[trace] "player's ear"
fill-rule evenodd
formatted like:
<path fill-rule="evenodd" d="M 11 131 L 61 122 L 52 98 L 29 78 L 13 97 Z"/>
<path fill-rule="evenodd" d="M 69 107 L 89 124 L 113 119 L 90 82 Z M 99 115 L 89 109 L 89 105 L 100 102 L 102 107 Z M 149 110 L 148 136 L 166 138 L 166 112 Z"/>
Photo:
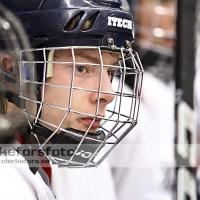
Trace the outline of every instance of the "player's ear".
<path fill-rule="evenodd" d="M 5 53 L 6 54 L 2 54 L 0 58 L 1 75 L 1 79 L 3 83 L 4 83 L 8 90 L 9 90 L 14 93 L 18 93 L 19 92 L 18 73 L 18 65 L 16 57 L 12 55 Z"/>
<path fill-rule="evenodd" d="M 10 56 L 5 54 L 1 57 L 1 62 L 2 68 L 3 68 L 8 71 L 8 72 L 13 73 L 14 69 L 13 68 L 13 63 Z"/>

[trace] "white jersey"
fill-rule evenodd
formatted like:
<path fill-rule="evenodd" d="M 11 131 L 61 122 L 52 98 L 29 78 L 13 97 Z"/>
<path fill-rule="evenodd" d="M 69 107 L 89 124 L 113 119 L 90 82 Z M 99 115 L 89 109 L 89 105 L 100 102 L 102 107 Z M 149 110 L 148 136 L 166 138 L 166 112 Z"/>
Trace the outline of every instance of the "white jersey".
<path fill-rule="evenodd" d="M 34 175 L 30 170 L 28 165 L 24 157 L 23 157 L 15 151 L 12 150 L 12 152 L 16 152 L 9 155 L 3 155 L 3 153 L 0 157 L 0 191 L 0 199 L 5 200 L 55 200 L 55 198 L 51 190 L 50 189 L 43 180 L 38 172 Z"/>
<path fill-rule="evenodd" d="M 67 168 L 59 168 L 55 165 L 52 166 L 52 187 L 55 194 L 58 200 L 107 200 L 105 199 L 112 200 L 116 200 L 116 196 L 115 191 L 111 170 L 108 165 L 106 159 L 99 167 L 95 168 L 81 168 L 77 169 Z"/>
<path fill-rule="evenodd" d="M 108 157 L 113 168 L 113 174 L 115 182 L 117 195 L 119 200 L 131 200 L 135 199 L 140 200 L 169 200 L 173 199 L 172 186 L 173 186 L 174 154 L 174 96 L 173 89 L 166 85 L 149 73 L 145 72 L 144 76 L 142 101 L 140 107 L 138 123 L 136 126 L 111 153 Z M 129 88 L 125 88 L 127 91 Z"/>
<path fill-rule="evenodd" d="M 103 200 L 107 199 L 112 200 L 116 200 L 115 191 L 112 177 L 110 168 L 105 162 L 102 166 L 97 168 L 79 169 L 58 168 L 57 165 L 52 165 L 52 179 L 51 188 L 48 187 L 38 172 L 34 175 L 30 170 L 25 158 L 12 149 L 11 155 L 4 155 L 0 156 L 0 189 L 0 199 L 5 200 L 69 200 Z"/>

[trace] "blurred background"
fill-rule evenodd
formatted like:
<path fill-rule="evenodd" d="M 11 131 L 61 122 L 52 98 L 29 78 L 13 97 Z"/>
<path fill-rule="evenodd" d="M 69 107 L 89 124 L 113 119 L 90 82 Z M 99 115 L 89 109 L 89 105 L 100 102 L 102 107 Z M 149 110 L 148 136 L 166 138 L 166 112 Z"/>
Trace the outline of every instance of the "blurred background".
<path fill-rule="evenodd" d="M 139 115 L 138 119 L 138 123 L 134 129 L 124 139 L 121 145 L 117 146 L 115 150 L 109 157 L 112 169 L 117 196 L 119 200 L 129 200 L 133 199 L 142 200 L 150 199 L 155 200 L 171 200 L 175 198 L 175 147 L 175 125 L 174 121 L 175 107 L 175 83 L 174 74 L 176 31 L 176 1 L 172 0 L 137 0 L 127 1 L 123 0 L 124 9 L 133 14 L 135 33 L 135 40 L 133 44 L 133 49 L 137 51 L 140 57 L 145 72 L 143 81 L 142 96 Z M 132 88 L 132 77 L 128 76 L 126 80 L 126 88 Z"/>
<path fill-rule="evenodd" d="M 135 30 L 135 36 L 134 49 L 138 52 L 145 71 L 143 87 L 143 96 L 141 102 L 138 126 L 129 134 L 108 158 L 110 163 L 117 196 L 118 200 L 177 200 L 200 199 L 200 188 L 198 183 L 200 179 L 200 173 L 198 168 L 200 157 L 197 153 L 198 142 L 200 137 L 199 121 L 199 106 L 200 102 L 199 77 L 200 65 L 199 61 L 200 33 L 200 17 L 199 1 L 195 0 L 122 0 L 125 9 L 133 14 Z M 15 18 L 11 15 L 7 9 L 0 5 L 0 27 L 1 47 L 3 46 L 5 50 L 13 50 L 27 48 L 27 43 L 24 32 L 17 28 Z M 0 107 L 1 111 L 0 118 L 0 143 L 9 143 L 13 141 L 13 131 L 15 124 L 4 115 L 4 95 L 6 95 L 6 89 L 0 81 Z M 131 89 L 132 80 L 130 76 L 126 81 L 126 88 Z M 177 143 L 182 143 L 187 144 L 181 149 L 177 150 Z M 22 41 L 14 41 L 15 35 L 21 35 Z M 1 82 L 4 74 L 0 67 Z M 4 44 L 2 43 L 4 38 L 14 38 L 5 40 Z M 190 163 L 190 157 L 195 158 Z M 182 125 L 183 131 L 179 131 Z M 5 53 L 1 50 L 0 54 Z M 196 76 L 195 73 L 195 64 L 196 66 Z"/>
<path fill-rule="evenodd" d="M 174 51 L 176 35 L 175 33 L 176 25 L 176 0 L 133 0 L 131 1 L 129 0 L 130 10 L 134 17 L 135 27 L 135 48 L 138 52 L 145 70 L 150 72 L 161 79 L 164 82 L 168 83 L 174 78 L 173 73 L 174 63 L 174 59 L 175 51 Z"/>
<path fill-rule="evenodd" d="M 115 151 L 111 154 L 109 158 L 112 168 L 118 199 L 156 200 L 177 200 L 200 199 L 199 194 L 200 187 L 198 183 L 200 179 L 199 167 L 197 161 L 199 160 L 198 147 L 198 140 L 200 133 L 198 124 L 200 124 L 199 109 L 200 96 L 199 85 L 199 68 L 200 63 L 197 61 L 200 57 L 198 50 L 200 46 L 200 42 L 197 40 L 200 30 L 197 26 L 199 19 L 200 12 L 198 0 L 122 0 L 124 8 L 133 14 L 135 31 L 134 49 L 138 52 L 145 71 L 144 75 L 143 92 L 138 122 L 137 126 L 132 131 L 122 142 L 121 148 L 117 146 Z M 132 78 L 126 78 L 127 88 L 131 88 Z"/>

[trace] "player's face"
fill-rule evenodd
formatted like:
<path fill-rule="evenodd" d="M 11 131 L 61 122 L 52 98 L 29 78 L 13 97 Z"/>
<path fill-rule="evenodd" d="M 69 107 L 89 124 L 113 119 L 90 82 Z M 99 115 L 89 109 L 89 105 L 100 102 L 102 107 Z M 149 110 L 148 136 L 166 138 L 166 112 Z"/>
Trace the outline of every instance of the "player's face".
<path fill-rule="evenodd" d="M 64 116 L 68 113 L 61 126 L 63 128 L 72 128 L 84 131 L 86 131 L 92 122 L 95 117 L 89 116 L 90 115 L 95 115 L 97 112 L 97 116 L 104 117 L 106 110 L 106 106 L 114 99 L 114 95 L 109 93 L 114 93 L 111 83 L 112 74 L 115 69 L 108 66 L 102 68 L 99 66 L 91 66 L 90 63 L 100 64 L 100 60 L 98 52 L 94 50 L 75 50 L 75 61 L 77 63 L 73 71 L 73 65 L 68 63 L 63 64 L 59 63 L 54 63 L 53 73 L 53 77 L 47 79 L 46 83 L 49 84 L 64 86 L 64 87 L 49 86 L 45 86 L 44 101 L 45 102 L 54 106 L 60 107 L 62 109 L 58 109 L 51 107 L 47 106 L 43 106 L 42 111 L 41 118 L 51 124 L 59 125 Z M 71 51 L 66 49 L 61 50 L 56 50 L 54 54 L 54 62 L 73 62 Z M 109 53 L 104 51 L 102 54 L 103 65 L 115 65 L 118 63 L 118 59 Z M 91 128 L 89 132 L 94 132 L 99 126 L 101 120 L 97 118 Z M 99 107 L 97 108 L 99 83 L 101 78 L 102 73 L 102 80 L 101 91 L 104 93 L 100 93 Z M 69 86 L 71 85 L 73 80 L 73 88 L 71 91 Z M 89 114 L 87 116 L 79 113 L 84 113 Z M 86 64 L 77 64 L 79 63 L 88 63 Z"/>

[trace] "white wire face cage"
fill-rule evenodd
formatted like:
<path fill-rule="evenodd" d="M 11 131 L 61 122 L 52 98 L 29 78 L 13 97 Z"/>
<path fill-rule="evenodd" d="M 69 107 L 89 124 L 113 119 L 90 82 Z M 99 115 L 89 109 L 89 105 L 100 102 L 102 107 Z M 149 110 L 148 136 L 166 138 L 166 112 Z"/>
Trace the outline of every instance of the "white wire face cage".
<path fill-rule="evenodd" d="M 60 48 L 48 48 L 25 50 L 21 52 L 19 74 L 20 72 L 20 98 L 26 100 L 26 108 L 22 110 L 28 121 L 31 131 L 31 136 L 33 137 L 37 147 L 52 163 L 60 166 L 75 167 L 87 167 L 98 166 L 107 156 L 111 151 L 132 129 L 137 124 L 141 93 L 143 73 L 143 69 L 138 56 L 131 48 L 117 48 L 113 51 L 107 47 L 64 47 Z M 31 62 L 23 59 L 23 55 L 26 51 L 43 55 L 43 59 Z M 132 76 L 133 80 L 133 87 L 127 89 L 123 87 L 127 76 Z M 23 89 L 25 84 L 34 85 L 36 89 L 35 94 L 31 94 Z M 35 67 L 43 69 L 43 77 L 35 79 Z"/>
<path fill-rule="evenodd" d="M 132 10 L 134 16 L 135 26 L 135 30 L 137 37 L 137 42 L 143 47 L 148 49 L 152 49 L 156 52 L 162 52 L 167 55 L 171 55 L 174 53 L 172 52 L 175 42 L 175 34 L 176 6 L 176 0 L 137 0 L 133 1 Z"/>

